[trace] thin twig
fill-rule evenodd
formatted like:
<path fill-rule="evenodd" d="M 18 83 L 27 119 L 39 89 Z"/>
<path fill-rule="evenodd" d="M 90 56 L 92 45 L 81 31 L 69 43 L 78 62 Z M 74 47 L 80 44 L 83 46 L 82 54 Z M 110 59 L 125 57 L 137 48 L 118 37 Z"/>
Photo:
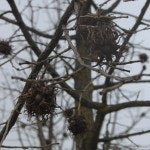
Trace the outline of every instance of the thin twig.
<path fill-rule="evenodd" d="M 36 148 L 40 148 L 38 149 L 43 148 L 44 148 L 55 145 L 59 145 L 59 143 L 51 143 L 53 144 L 49 144 L 44 146 L 7 146 L 3 145 L 0 147 L 5 148 L 9 148 L 10 149 L 14 148 L 17 149 L 15 148 L 21 149 L 19 148 L 23 149 Z"/>
<path fill-rule="evenodd" d="M 99 142 L 104 142 L 111 141 L 119 139 L 119 140 L 124 138 L 128 138 L 133 136 L 137 136 L 145 134 L 150 133 L 150 130 L 145 130 L 147 131 L 142 131 L 128 134 L 122 135 L 120 135 L 112 137 L 103 138 L 99 139 Z"/>

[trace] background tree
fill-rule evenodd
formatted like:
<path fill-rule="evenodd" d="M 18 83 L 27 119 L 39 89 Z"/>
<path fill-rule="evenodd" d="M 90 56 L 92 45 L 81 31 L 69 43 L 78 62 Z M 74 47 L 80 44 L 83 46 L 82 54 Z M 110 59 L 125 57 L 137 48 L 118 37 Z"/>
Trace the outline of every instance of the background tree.
<path fill-rule="evenodd" d="M 150 104 L 148 91 L 149 75 L 149 67 L 148 61 L 150 46 L 148 42 L 150 20 L 147 18 L 150 1 L 133 1 L 109 0 L 105 1 L 79 0 L 34 1 L 28 0 L 24 1 L 10 0 L 1 0 L 0 23 L 1 38 L 0 45 L 1 88 L 0 101 L 1 121 L 0 126 L 1 130 L 0 135 L 0 147 L 4 148 L 37 149 L 47 150 L 54 149 L 75 149 L 79 150 L 114 149 L 149 149 L 149 145 L 143 143 L 150 131 L 148 124 L 149 124 L 149 108 Z M 130 9 L 131 5 L 135 10 L 135 15 Z M 127 7 L 130 12 L 125 12 Z"/>

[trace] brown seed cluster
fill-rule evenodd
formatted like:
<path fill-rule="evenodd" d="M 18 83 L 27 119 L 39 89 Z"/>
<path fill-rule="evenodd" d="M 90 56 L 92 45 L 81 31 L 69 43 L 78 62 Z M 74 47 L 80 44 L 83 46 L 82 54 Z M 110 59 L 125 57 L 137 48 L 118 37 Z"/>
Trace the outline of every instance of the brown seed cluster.
<path fill-rule="evenodd" d="M 73 133 L 73 135 L 77 136 L 78 135 L 85 133 L 87 129 L 87 125 L 85 117 L 81 115 L 75 114 L 74 113 L 72 109 L 68 109 L 64 111 L 64 114 L 65 116 L 68 120 L 69 125 L 68 126 L 69 131 Z"/>
<path fill-rule="evenodd" d="M 72 116 L 74 112 L 73 113 L 73 109 L 67 109 L 64 111 L 64 115 L 67 119 L 68 118 Z"/>
<path fill-rule="evenodd" d="M 143 53 L 142 52 L 139 56 L 139 60 L 140 59 L 142 63 L 145 62 L 149 61 L 148 60 L 148 58 L 147 54 Z"/>
<path fill-rule="evenodd" d="M 87 128 L 85 117 L 80 115 L 75 115 L 71 117 L 68 119 L 69 124 L 68 129 L 74 134 L 72 135 L 76 135 L 74 136 L 85 133 Z"/>
<path fill-rule="evenodd" d="M 6 56 L 11 54 L 12 49 L 9 42 L 7 41 L 0 41 L 0 54 L 6 55 Z"/>
<path fill-rule="evenodd" d="M 43 120 L 45 120 L 49 118 L 49 116 L 53 114 L 56 106 L 56 91 L 54 87 L 51 87 L 47 85 L 44 85 L 44 83 L 38 82 L 34 83 L 33 83 L 31 87 L 25 95 L 24 94 L 24 98 L 26 101 L 26 110 L 29 116 L 41 116 Z"/>
<path fill-rule="evenodd" d="M 120 48 L 119 41 L 120 37 L 120 33 L 117 31 L 113 22 L 114 17 L 109 16 L 105 16 L 96 14 L 87 14 L 89 15 L 81 16 L 79 19 L 78 24 L 78 28 L 80 35 L 83 40 L 86 47 L 90 53 L 91 61 L 100 62 L 102 62 L 105 58 L 107 62 L 108 61 L 112 61 L 112 57 L 115 56 L 117 57 L 119 55 L 117 50 Z"/>

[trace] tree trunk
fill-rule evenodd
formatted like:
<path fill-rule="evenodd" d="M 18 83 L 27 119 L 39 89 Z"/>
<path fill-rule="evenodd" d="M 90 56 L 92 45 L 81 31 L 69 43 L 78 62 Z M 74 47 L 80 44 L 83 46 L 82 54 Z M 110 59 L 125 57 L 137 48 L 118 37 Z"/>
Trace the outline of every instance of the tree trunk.
<path fill-rule="evenodd" d="M 89 150 L 89 137 L 91 137 L 91 130 L 93 126 L 93 114 L 91 109 L 88 109 L 84 107 L 80 106 L 79 102 L 78 104 L 77 102 L 76 105 L 78 108 L 76 113 L 81 115 L 85 117 L 87 125 L 87 130 L 84 134 L 78 135 L 77 135 L 75 139 L 76 139 L 76 150 Z M 85 98 L 89 101 L 93 100 L 92 99 L 92 90 L 91 75 L 91 71 L 88 69 L 83 69 L 83 70 L 76 74 L 75 78 L 75 88 L 79 95 Z M 78 32 L 77 31 L 77 36 L 76 40 L 78 53 L 79 53 L 81 57 L 88 57 L 88 52 L 84 45 L 82 40 Z M 85 15 L 88 11 L 89 13 L 90 7 L 90 0 L 89 0 L 83 4 L 79 15 Z M 76 63 L 76 70 L 80 68 L 81 66 L 77 60 Z M 89 65 L 92 63 L 88 62 L 84 62 Z"/>

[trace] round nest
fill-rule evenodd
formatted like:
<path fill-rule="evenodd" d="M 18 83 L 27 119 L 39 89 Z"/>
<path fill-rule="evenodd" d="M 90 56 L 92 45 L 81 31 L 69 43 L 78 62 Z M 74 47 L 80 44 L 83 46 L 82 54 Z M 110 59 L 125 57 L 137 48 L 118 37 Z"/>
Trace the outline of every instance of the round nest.
<path fill-rule="evenodd" d="M 90 15 L 80 16 L 78 23 L 78 28 L 80 35 L 84 42 L 84 44 L 86 47 L 90 52 L 91 61 L 100 62 L 102 62 L 104 59 L 109 62 L 110 61 L 112 61 L 112 57 L 115 56 L 119 56 L 119 52 L 117 51 L 120 47 L 119 42 L 119 40 L 121 36 L 118 30 L 116 30 L 115 26 L 112 20 L 114 19 L 114 17 L 108 16 L 103 16 L 96 14 L 88 14 Z"/>
<path fill-rule="evenodd" d="M 48 119 L 50 115 L 52 115 L 54 112 L 56 105 L 56 95 L 55 88 L 47 85 L 43 85 L 45 84 L 41 82 L 36 82 L 35 84 L 34 82 L 28 91 L 24 96 L 24 98 L 26 102 L 26 109 L 27 113 L 30 117 L 34 116 L 38 117 L 41 116 L 43 120 Z"/>

